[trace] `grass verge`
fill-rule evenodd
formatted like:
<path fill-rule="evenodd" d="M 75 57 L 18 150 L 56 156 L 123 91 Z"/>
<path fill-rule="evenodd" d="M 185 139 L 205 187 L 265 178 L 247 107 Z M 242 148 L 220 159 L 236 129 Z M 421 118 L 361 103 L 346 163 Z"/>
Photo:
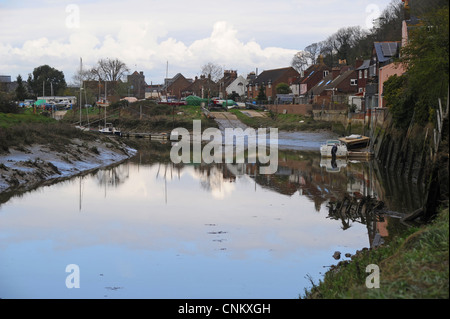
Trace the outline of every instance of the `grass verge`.
<path fill-rule="evenodd" d="M 313 287 L 309 290 L 305 290 L 305 295 L 301 298 L 310 299 L 440 299 L 449 299 L 449 211 L 448 206 L 440 212 L 435 220 L 429 225 L 411 229 L 388 244 L 372 250 L 364 250 L 353 256 L 351 262 L 342 262 L 328 271 L 323 278 L 317 285 L 312 282 Z M 366 287 L 366 280 L 369 275 L 365 267 L 371 264 L 378 265 L 380 272 L 380 287 L 370 289 Z"/>

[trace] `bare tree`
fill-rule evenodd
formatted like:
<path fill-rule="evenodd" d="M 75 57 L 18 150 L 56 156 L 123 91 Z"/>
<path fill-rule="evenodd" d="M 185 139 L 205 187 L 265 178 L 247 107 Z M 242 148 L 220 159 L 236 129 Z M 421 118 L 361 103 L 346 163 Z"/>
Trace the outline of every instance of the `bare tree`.
<path fill-rule="evenodd" d="M 108 58 L 109 59 L 100 59 L 95 67 L 90 70 L 90 76 L 98 80 L 103 81 L 117 81 L 121 79 L 125 74 L 129 72 L 129 69 L 125 63 L 116 58 L 116 59 L 112 60 Z"/>
<path fill-rule="evenodd" d="M 212 81 L 216 82 L 221 79 L 223 75 L 223 71 L 221 67 L 218 65 L 211 62 L 208 63 L 202 66 L 201 70 L 201 74 L 207 77 L 209 77 L 210 76 Z"/>
<path fill-rule="evenodd" d="M 91 69 L 84 69 L 82 70 L 77 70 L 77 72 L 73 75 L 72 80 L 77 86 L 81 86 L 82 82 L 86 81 L 97 80 L 98 78 L 92 71 Z"/>
<path fill-rule="evenodd" d="M 294 56 L 291 63 L 291 66 L 299 72 L 302 72 L 300 71 L 305 70 L 310 63 L 311 59 L 311 55 L 309 52 L 303 51 L 298 51 Z"/>
<path fill-rule="evenodd" d="M 317 59 L 320 52 L 320 45 L 317 43 L 313 43 L 305 47 L 304 51 L 305 51 L 310 54 L 309 58 L 311 59 L 311 63 L 314 64 L 318 63 L 317 62 Z"/>

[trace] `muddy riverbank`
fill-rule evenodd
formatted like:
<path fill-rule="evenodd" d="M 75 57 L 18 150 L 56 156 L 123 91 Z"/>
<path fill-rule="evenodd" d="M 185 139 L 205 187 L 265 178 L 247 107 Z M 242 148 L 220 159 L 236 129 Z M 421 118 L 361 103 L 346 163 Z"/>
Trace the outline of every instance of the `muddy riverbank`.
<path fill-rule="evenodd" d="M 26 191 L 46 183 L 50 183 L 62 179 L 67 178 L 96 169 L 116 164 L 135 155 L 136 151 L 120 141 L 113 138 L 108 138 L 100 137 L 96 139 L 83 140 L 76 137 L 62 147 L 55 148 L 50 144 L 37 144 L 27 145 L 11 148 L 8 152 L 0 154 L 0 193 L 2 197 L 9 193 Z"/>

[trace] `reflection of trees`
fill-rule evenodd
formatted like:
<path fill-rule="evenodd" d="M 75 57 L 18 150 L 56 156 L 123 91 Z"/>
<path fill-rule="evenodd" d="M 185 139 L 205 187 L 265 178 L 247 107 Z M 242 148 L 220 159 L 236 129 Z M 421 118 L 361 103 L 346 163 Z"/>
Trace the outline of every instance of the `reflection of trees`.
<path fill-rule="evenodd" d="M 236 175 L 228 169 L 227 165 L 223 164 L 218 164 L 200 165 L 200 164 L 195 166 L 195 170 L 200 178 L 200 183 L 202 188 L 208 191 L 218 190 L 221 191 L 222 187 L 225 182 L 234 182 L 236 179 Z"/>
<path fill-rule="evenodd" d="M 121 184 L 125 182 L 125 181 L 129 176 L 129 163 L 98 171 L 96 175 L 97 182 L 100 186 L 117 187 Z"/>
<path fill-rule="evenodd" d="M 350 228 L 352 223 L 357 222 L 366 225 L 367 227 L 369 239 L 371 245 L 376 245 L 380 243 L 379 239 L 381 238 L 377 224 L 385 222 L 385 217 L 383 209 L 384 207 L 384 203 L 375 199 L 370 196 L 365 196 L 361 198 L 352 197 L 347 194 L 340 200 L 334 201 L 330 201 L 327 206 L 329 210 L 328 218 L 341 221 L 343 230 Z M 378 241 L 374 243 L 375 239 Z"/>
<path fill-rule="evenodd" d="M 292 196 L 297 193 L 310 199 L 314 204 L 317 211 L 326 203 L 343 197 L 347 194 L 359 198 L 369 195 L 384 201 L 391 210 L 403 211 L 402 209 L 414 210 L 414 207 L 420 207 L 420 187 L 411 183 L 406 183 L 395 174 L 390 173 L 387 169 L 378 166 L 376 161 L 359 162 L 349 161 L 337 169 L 330 170 L 327 162 L 323 162 L 318 152 L 292 151 L 279 151 L 278 170 L 276 174 L 268 175 L 259 174 L 260 164 L 193 164 L 201 179 L 201 185 L 205 190 L 218 189 L 223 182 L 235 181 L 237 176 L 246 175 L 253 179 L 259 186 L 288 196 Z M 139 165 L 158 164 L 164 163 L 180 169 L 189 164 L 172 164 L 170 160 L 171 144 L 163 144 L 145 141 L 138 154 L 131 161 Z"/>

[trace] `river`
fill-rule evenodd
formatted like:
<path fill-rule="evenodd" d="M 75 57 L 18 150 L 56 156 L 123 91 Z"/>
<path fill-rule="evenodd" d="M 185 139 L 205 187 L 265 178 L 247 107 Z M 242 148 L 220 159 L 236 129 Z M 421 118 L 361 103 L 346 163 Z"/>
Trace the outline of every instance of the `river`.
<path fill-rule="evenodd" d="M 370 247 L 377 234 L 386 240 L 402 226 L 398 218 L 384 218 L 380 220 L 342 220 L 329 215 L 328 203 L 348 195 L 358 197 L 369 195 L 384 201 L 390 210 L 402 213 L 417 208 L 418 189 L 373 162 L 339 161 L 334 169 L 328 161 L 322 160 L 318 151 L 320 136 L 314 136 L 306 148 L 279 149 L 277 174 L 260 176 L 257 164 L 173 164 L 169 159 L 170 145 L 151 142 L 133 158 L 117 166 L 70 179 L 14 196 L 0 205 L 0 298 L 81 298 L 254 299 L 296 299 L 311 287 L 311 280 L 317 283 L 330 266 L 340 261 L 333 258 L 334 251 L 341 252 L 341 260 L 349 259 L 345 254 L 353 254 L 364 247 Z"/>

